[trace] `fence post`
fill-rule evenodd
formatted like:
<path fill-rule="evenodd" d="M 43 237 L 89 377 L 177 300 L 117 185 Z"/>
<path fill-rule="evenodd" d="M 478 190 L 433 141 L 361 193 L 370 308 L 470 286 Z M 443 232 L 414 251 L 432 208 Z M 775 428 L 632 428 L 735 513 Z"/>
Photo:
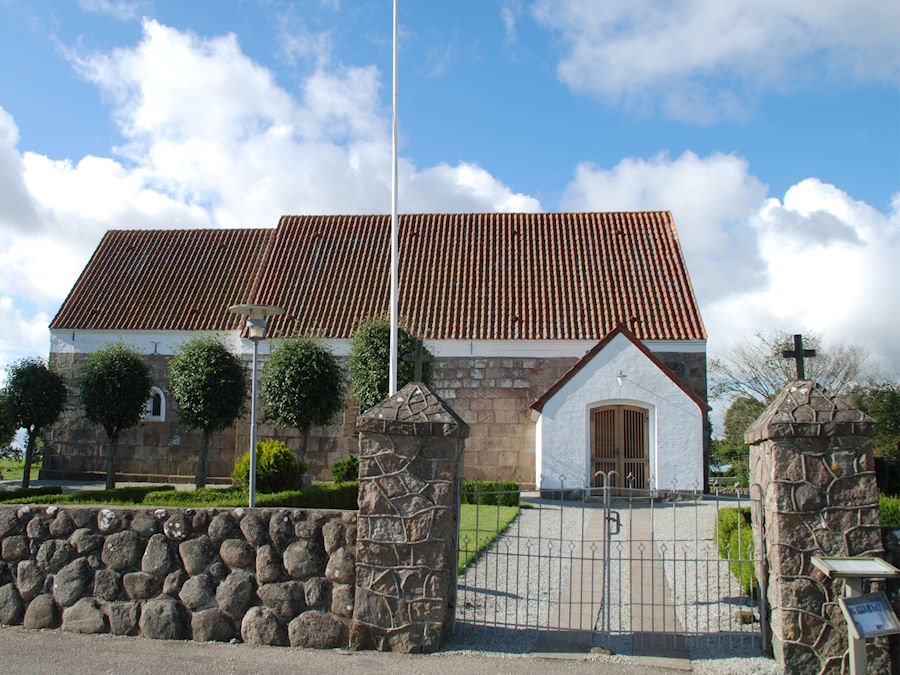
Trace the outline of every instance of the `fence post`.
<path fill-rule="evenodd" d="M 358 416 L 360 472 L 355 601 L 350 640 L 352 647 L 407 652 L 427 652 L 437 650 L 452 625 L 455 609 L 459 522 L 459 492 L 457 482 L 462 472 L 464 442 L 469 427 L 435 394 L 423 383 L 410 383 L 386 401 Z"/>
<path fill-rule="evenodd" d="M 840 672 L 847 653 L 847 629 L 838 601 L 843 589 L 842 582 L 830 580 L 810 564 L 812 555 L 831 556 L 881 555 L 882 547 L 879 514 L 879 495 L 875 479 L 872 439 L 878 423 L 812 381 L 797 381 L 790 384 L 746 431 L 745 441 L 751 445 L 750 458 L 751 483 L 758 483 L 761 497 L 758 504 L 751 500 L 755 536 L 765 538 L 756 545 L 766 556 L 760 567 L 769 571 L 764 602 L 768 601 L 773 655 L 791 672 Z M 869 641 L 869 663 L 875 672 L 890 670 L 885 640 Z"/>

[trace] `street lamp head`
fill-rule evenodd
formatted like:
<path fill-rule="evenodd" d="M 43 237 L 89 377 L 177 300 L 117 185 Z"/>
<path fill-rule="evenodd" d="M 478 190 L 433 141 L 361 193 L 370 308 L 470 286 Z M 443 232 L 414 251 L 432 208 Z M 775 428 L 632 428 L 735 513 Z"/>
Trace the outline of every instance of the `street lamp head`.
<path fill-rule="evenodd" d="M 251 304 L 238 304 L 228 308 L 229 312 L 248 316 L 246 324 L 248 331 L 248 337 L 252 340 L 257 341 L 265 338 L 266 328 L 266 317 L 284 314 L 284 310 L 276 306 L 259 305 Z"/>
<path fill-rule="evenodd" d="M 260 340 L 265 338 L 266 326 L 266 322 L 265 318 L 251 317 L 247 319 L 246 326 L 248 330 L 248 337 L 252 340 Z"/>

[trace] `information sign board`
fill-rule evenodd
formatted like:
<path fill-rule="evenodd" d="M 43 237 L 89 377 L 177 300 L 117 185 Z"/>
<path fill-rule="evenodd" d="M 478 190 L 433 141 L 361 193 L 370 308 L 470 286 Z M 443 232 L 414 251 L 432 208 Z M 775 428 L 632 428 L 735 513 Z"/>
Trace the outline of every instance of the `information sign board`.
<path fill-rule="evenodd" d="M 894 612 L 884 592 L 879 592 L 851 597 L 844 597 L 839 599 L 841 608 L 846 618 L 853 639 L 863 639 L 873 637 L 900 633 L 900 622 Z"/>

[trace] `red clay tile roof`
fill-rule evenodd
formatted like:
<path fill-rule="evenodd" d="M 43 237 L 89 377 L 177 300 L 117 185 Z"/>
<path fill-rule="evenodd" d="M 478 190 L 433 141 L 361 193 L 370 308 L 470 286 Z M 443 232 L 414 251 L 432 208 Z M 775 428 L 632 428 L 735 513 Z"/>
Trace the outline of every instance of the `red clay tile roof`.
<path fill-rule="evenodd" d="M 400 216 L 400 313 L 403 326 L 424 339 L 600 339 L 623 322 L 641 339 L 702 339 L 706 336 L 669 212 L 636 213 L 428 214 Z M 388 312 L 389 256 L 389 216 L 284 216 L 276 229 L 112 232 L 106 236 L 50 327 L 74 329 L 230 329 L 240 320 L 224 311 L 231 304 L 251 302 L 281 306 L 287 313 L 271 320 L 272 335 L 347 337 L 362 318 Z M 224 254 L 213 254 L 218 245 Z"/>
<path fill-rule="evenodd" d="M 227 312 L 228 306 L 252 296 L 255 291 L 256 272 L 265 258 L 275 231 L 271 229 L 193 229 L 189 230 L 116 230 L 107 232 L 51 324 L 50 329 L 109 330 L 194 330 L 239 328 L 244 321 L 241 317 Z"/>

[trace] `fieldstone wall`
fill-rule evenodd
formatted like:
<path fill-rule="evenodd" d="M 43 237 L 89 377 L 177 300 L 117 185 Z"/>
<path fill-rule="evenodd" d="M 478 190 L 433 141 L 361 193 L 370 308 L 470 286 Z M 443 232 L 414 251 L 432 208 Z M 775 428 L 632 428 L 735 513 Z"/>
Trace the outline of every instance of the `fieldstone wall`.
<path fill-rule="evenodd" d="M 351 634 L 351 647 L 410 652 L 436 651 L 451 627 L 455 609 L 459 502 L 456 483 L 461 474 L 466 425 L 427 385 L 414 383 L 403 388 L 397 394 L 359 417 L 360 445 L 360 476 L 356 597 Z"/>
<path fill-rule="evenodd" d="M 780 394 L 746 432 L 745 441 L 752 445 L 750 460 L 751 482 L 761 486 L 762 508 L 753 508 L 753 520 L 757 546 L 763 545 L 768 576 L 767 593 L 773 652 L 789 672 L 817 673 L 846 672 L 849 662 L 846 624 L 837 600 L 844 592 L 843 582 L 830 580 L 810 564 L 812 555 L 831 556 L 882 555 L 882 545 L 879 518 L 879 494 L 875 479 L 872 439 L 878 423 L 811 381 L 796 381 Z M 885 640 L 869 640 L 868 645 L 868 672 L 891 672 Z"/>
<path fill-rule="evenodd" d="M 114 508 L 0 505 L 0 623 L 35 628 L 61 628 L 72 632 L 136 635 L 160 639 L 193 639 L 199 641 L 228 641 L 238 638 L 248 643 L 326 648 L 346 646 L 354 602 L 357 513 L 325 510 L 237 509 Z"/>

